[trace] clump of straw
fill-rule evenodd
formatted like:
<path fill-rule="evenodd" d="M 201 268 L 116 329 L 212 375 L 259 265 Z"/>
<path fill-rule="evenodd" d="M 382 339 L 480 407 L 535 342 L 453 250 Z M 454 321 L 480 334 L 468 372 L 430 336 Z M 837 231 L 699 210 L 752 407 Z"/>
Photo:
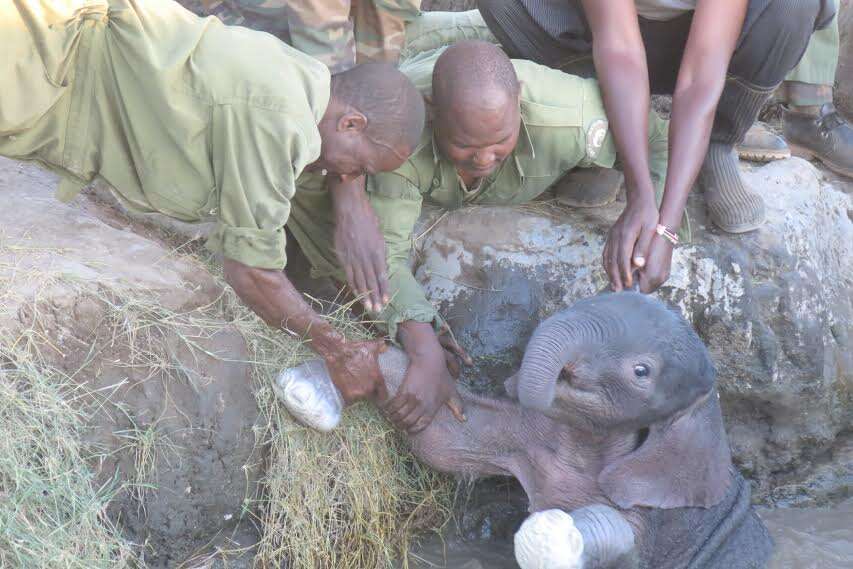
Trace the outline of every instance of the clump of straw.
<path fill-rule="evenodd" d="M 27 351 L 0 345 L 0 481 L 0 567 L 60 569 L 109 569 L 135 566 L 134 551 L 105 516 L 105 509 L 117 485 L 97 488 L 93 485 L 94 477 L 86 466 L 86 452 L 81 442 L 86 417 L 74 406 L 80 390 L 59 371 L 37 364 Z"/>

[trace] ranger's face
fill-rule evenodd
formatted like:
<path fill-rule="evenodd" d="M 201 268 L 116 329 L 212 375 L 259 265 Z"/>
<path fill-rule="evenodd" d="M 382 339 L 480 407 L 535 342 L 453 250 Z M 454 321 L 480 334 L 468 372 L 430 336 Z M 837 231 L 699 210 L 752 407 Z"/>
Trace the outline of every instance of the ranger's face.
<path fill-rule="evenodd" d="M 440 152 L 455 165 L 458 173 L 465 178 L 482 178 L 493 174 L 512 153 L 517 144 L 520 130 L 520 112 L 517 99 L 507 96 L 501 96 L 481 100 L 476 103 L 459 103 L 457 107 L 442 115 L 437 122 L 437 140 Z"/>

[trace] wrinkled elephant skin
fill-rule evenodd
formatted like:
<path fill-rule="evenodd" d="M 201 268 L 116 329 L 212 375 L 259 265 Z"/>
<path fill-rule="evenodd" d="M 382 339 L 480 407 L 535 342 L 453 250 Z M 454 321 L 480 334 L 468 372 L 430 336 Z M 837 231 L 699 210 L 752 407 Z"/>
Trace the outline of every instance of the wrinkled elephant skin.
<path fill-rule="evenodd" d="M 771 538 L 750 506 L 750 489 L 732 465 L 715 386 L 715 371 L 705 346 L 684 319 L 658 301 L 635 292 L 605 294 L 581 301 L 544 321 L 531 335 L 520 370 L 506 384 L 511 398 L 491 399 L 464 392 L 467 421 L 461 424 L 444 408 L 429 428 L 411 439 L 415 454 L 438 470 L 471 476 L 504 475 L 517 477 L 527 493 L 532 513 L 556 509 L 569 513 L 584 542 L 579 566 L 585 568 L 732 569 L 764 567 L 772 549 Z M 402 351 L 388 350 L 379 361 L 390 392 L 394 393 L 402 380 L 407 362 Z M 540 538 L 522 527 L 515 542 Z"/>

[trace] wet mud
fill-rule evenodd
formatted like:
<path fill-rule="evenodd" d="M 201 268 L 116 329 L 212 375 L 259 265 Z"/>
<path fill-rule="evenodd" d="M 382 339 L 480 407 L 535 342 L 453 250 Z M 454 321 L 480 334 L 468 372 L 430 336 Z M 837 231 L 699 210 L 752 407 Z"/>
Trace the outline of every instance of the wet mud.
<path fill-rule="evenodd" d="M 759 514 L 769 529 L 776 543 L 775 553 L 767 569 L 853 569 L 853 499 L 849 499 L 831 508 L 797 508 L 759 509 Z M 440 538 L 436 537 L 425 541 L 411 551 L 409 559 L 409 569 L 445 568 L 450 569 L 517 569 L 510 541 L 489 540 L 465 541 L 456 536 L 449 535 Z"/>

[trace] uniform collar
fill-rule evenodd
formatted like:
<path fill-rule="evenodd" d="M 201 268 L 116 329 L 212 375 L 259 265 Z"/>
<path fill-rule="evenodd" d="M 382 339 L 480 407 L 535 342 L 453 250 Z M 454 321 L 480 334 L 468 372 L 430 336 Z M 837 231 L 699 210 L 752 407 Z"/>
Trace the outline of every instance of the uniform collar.
<path fill-rule="evenodd" d="M 433 129 L 430 142 L 432 147 L 434 170 L 429 193 L 438 187 L 447 187 L 452 193 L 461 195 L 462 190 L 459 178 L 451 161 L 442 156 L 436 139 L 435 130 Z M 521 177 L 524 177 L 523 163 L 528 160 L 533 161 L 535 157 L 535 152 L 530 133 L 524 115 L 524 110 L 522 106 L 520 131 L 518 141 L 511 157 Z"/>

